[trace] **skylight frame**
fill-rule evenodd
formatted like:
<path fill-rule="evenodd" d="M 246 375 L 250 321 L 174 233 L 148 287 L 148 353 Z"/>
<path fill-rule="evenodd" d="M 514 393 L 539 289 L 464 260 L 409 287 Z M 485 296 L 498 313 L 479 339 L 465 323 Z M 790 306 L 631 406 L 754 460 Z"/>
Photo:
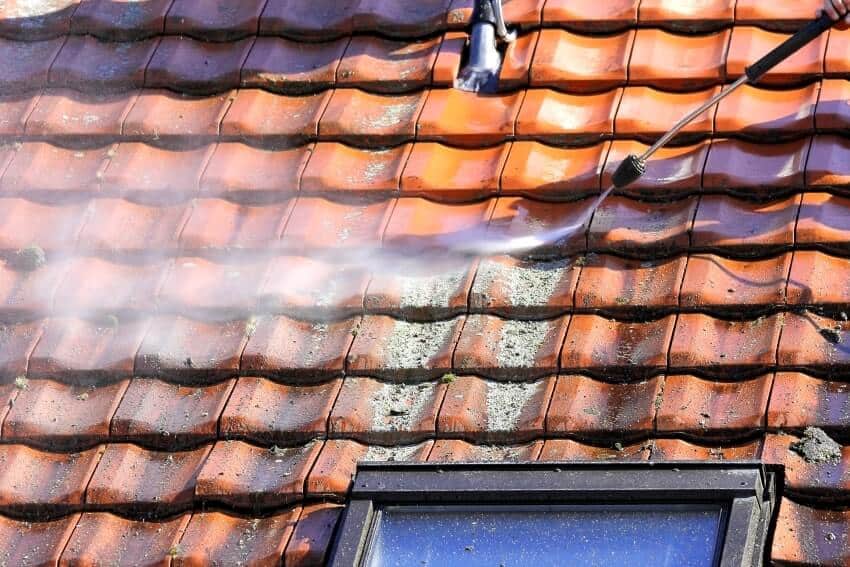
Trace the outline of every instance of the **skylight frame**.
<path fill-rule="evenodd" d="M 653 505 L 722 504 L 726 509 L 720 552 L 715 564 L 721 567 L 748 567 L 766 564 L 783 481 L 782 468 L 754 461 L 716 462 L 655 462 L 485 463 L 434 464 L 430 463 L 359 463 L 346 510 L 338 528 L 329 563 L 333 567 L 353 567 L 363 564 L 378 510 L 386 506 L 422 505 L 435 506 L 468 505 L 547 505 L 606 504 Z"/>

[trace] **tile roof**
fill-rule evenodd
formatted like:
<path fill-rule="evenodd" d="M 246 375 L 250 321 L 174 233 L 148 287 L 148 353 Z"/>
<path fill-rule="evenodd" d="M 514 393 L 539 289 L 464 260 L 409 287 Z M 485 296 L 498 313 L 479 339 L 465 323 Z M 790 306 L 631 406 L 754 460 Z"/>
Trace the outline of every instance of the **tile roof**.
<path fill-rule="evenodd" d="M 777 564 L 846 564 L 850 559 L 849 479 L 850 427 L 848 288 L 850 144 L 843 136 L 850 121 L 850 32 L 833 30 L 697 119 L 651 160 L 645 177 L 608 199 L 577 236 L 539 248 L 532 257 L 493 256 L 415 271 L 416 263 L 357 261 L 362 247 L 416 243 L 482 227 L 520 236 L 578 220 L 626 154 L 636 153 L 814 14 L 821 1 L 506 0 L 506 18 L 521 31 L 506 53 L 497 95 L 481 96 L 450 89 L 461 62 L 472 0 L 247 0 L 238 2 L 181 0 L 35 0 L 0 3 L 0 537 L 0 564 L 132 563 L 321 565 L 358 460 L 760 459 L 786 465 L 787 486 L 771 554 Z M 813 463 L 792 450 L 812 425 L 841 444 L 833 460 Z"/>

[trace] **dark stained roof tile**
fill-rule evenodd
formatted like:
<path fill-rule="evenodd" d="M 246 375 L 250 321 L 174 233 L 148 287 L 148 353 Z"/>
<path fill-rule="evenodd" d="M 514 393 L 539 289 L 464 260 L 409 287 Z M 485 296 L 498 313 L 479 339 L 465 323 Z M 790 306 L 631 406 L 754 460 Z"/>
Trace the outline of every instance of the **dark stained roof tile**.
<path fill-rule="evenodd" d="M 0 8 L 0 36 L 18 40 L 27 41 L 52 38 L 69 33 L 72 16 L 81 0 L 37 0 L 33 2 L 11 2 Z"/>
<path fill-rule="evenodd" d="M 49 68 L 67 39 L 63 37 L 42 41 L 27 42 L 8 40 L 0 38 L 0 91 L 6 94 L 39 88 L 47 86 Z"/>
<path fill-rule="evenodd" d="M 3 423 L 2 436 L 5 441 L 26 443 L 50 449 L 74 449 L 87 448 L 108 439 L 110 422 L 127 388 L 128 381 L 124 380 L 96 387 L 67 385 L 51 379 L 43 380 L 28 380 L 24 389 L 20 390 Z"/>
<path fill-rule="evenodd" d="M 213 2 L 202 0 L 174 0 L 165 18 L 165 34 L 185 35 L 215 41 L 230 41 L 256 33 L 259 25 L 259 18 L 265 5 L 265 0 L 242 0 L 236 3 L 220 0 Z"/>
<path fill-rule="evenodd" d="M 259 24 L 259 33 L 263 35 L 283 35 L 313 40 L 350 34 L 353 30 L 353 17 L 362 0 L 319 0 L 306 4 L 299 0 L 269 0 L 264 8 Z"/>
<path fill-rule="evenodd" d="M 165 17 L 174 0 L 148 0 L 142 3 L 116 2 L 112 0 L 82 0 L 73 15 L 71 26 L 73 33 L 88 34 L 107 40 L 134 40 L 157 35 L 164 30 Z"/>
<path fill-rule="evenodd" d="M 342 381 L 338 379 L 315 385 L 294 386 L 277 383 L 265 378 L 251 377 L 240 377 L 220 417 L 220 432 L 223 437 L 244 439 L 258 444 L 284 446 L 296 443 L 303 443 L 326 435 L 328 418 L 339 393 Z"/>
<path fill-rule="evenodd" d="M 547 434 L 556 436 L 571 435 L 586 439 L 631 438 L 645 436 L 653 431 L 657 400 L 662 390 L 663 378 L 655 377 L 645 381 L 627 384 L 606 383 L 580 375 L 564 375 L 559 377 L 546 420 Z"/>
<path fill-rule="evenodd" d="M 261 88 L 275 92 L 297 94 L 320 91 L 334 86 L 341 58 L 346 51 L 349 42 L 348 38 L 327 42 L 313 43 L 298 42 L 276 37 L 258 37 L 255 42 L 247 59 L 241 69 L 241 87 Z"/>
<path fill-rule="evenodd" d="M 51 86 L 70 87 L 80 90 L 99 92 L 105 91 L 121 91 L 141 87 L 145 84 L 146 69 L 160 43 L 159 39 L 154 39 L 132 42 L 105 42 L 91 36 L 69 36 L 50 69 L 49 82 Z"/>
<path fill-rule="evenodd" d="M 145 87 L 166 88 L 179 91 L 201 94 L 211 94 L 238 87 L 240 83 L 240 72 L 253 43 L 253 38 L 226 43 L 204 42 L 181 36 L 163 36 L 145 72 Z"/>
<path fill-rule="evenodd" d="M 425 87 L 431 84 L 432 72 L 442 40 L 438 37 L 415 42 L 389 40 L 374 36 L 363 36 L 352 37 L 336 72 L 336 83 L 340 86 L 361 88 L 367 91 L 382 92 L 404 92 Z"/>
<path fill-rule="evenodd" d="M 325 110 L 333 91 L 328 91 L 312 95 L 298 96 L 283 96 L 259 89 L 244 89 L 239 91 L 222 123 L 221 130 L 222 135 L 232 137 L 258 145 L 263 144 L 279 144 L 283 142 L 290 145 L 317 137 L 319 130 L 319 120 Z"/>
<path fill-rule="evenodd" d="M 205 442 L 214 441 L 218 433 L 217 429 L 218 421 L 235 383 L 232 379 L 208 386 L 186 386 L 168 383 L 158 379 L 132 378 L 111 420 L 110 433 L 113 438 L 126 440 L 146 446 L 166 450 L 182 447 L 196 447 Z"/>

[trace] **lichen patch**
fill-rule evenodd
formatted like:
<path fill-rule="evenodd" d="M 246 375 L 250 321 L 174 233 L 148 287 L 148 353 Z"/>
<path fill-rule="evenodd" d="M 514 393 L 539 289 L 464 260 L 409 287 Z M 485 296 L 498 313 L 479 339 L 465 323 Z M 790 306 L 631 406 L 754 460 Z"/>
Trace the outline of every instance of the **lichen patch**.
<path fill-rule="evenodd" d="M 396 321 L 393 331 L 387 339 L 385 347 L 385 364 L 388 369 L 426 368 L 429 362 L 444 347 L 451 335 L 455 324 L 454 320 L 427 323 L 414 323 L 403 321 Z"/>
<path fill-rule="evenodd" d="M 502 323 L 500 337 L 495 355 L 500 368 L 529 368 L 534 366 L 539 351 L 545 341 L 550 329 L 549 322 L 545 321 L 529 321 L 507 320 Z"/>
<path fill-rule="evenodd" d="M 487 389 L 486 403 L 487 415 L 487 426 L 489 431 L 514 431 L 518 426 L 523 410 L 537 391 L 537 383 L 491 383 Z"/>
<path fill-rule="evenodd" d="M 372 409 L 372 430 L 381 432 L 394 431 L 410 431 L 420 421 L 429 403 L 434 398 L 436 383 L 422 383 L 413 385 L 407 384 L 383 384 L 374 394 L 370 402 Z"/>
<path fill-rule="evenodd" d="M 395 446 L 389 447 L 373 445 L 369 447 L 361 460 L 366 461 L 390 462 L 403 461 L 411 461 L 421 446 L 419 445 Z"/>

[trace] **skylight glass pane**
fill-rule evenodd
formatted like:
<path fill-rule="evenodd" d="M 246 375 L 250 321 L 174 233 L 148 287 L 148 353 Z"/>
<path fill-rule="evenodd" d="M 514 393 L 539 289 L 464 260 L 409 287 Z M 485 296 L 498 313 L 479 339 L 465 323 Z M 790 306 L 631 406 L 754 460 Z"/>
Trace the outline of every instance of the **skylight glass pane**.
<path fill-rule="evenodd" d="M 517 566 L 601 566 L 622 565 L 656 567 L 713 566 L 723 508 L 702 506 L 660 507 L 634 506 L 592 506 L 543 509 L 539 508 L 493 507 L 462 508 L 449 506 L 438 508 L 408 506 L 386 508 L 380 511 L 365 562 L 369 567 L 412 566 L 512 567 Z"/>

